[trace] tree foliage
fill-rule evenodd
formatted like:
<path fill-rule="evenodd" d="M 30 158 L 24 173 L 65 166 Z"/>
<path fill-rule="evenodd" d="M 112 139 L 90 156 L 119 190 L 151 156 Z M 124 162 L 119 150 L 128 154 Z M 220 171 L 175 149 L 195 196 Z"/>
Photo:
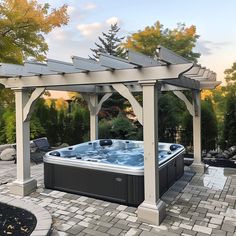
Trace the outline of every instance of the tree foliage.
<path fill-rule="evenodd" d="M 69 19 L 67 13 L 67 6 L 65 5 L 58 9 L 54 9 L 50 12 L 50 8 L 49 4 L 40 4 L 35 0 L 2 0 L 0 3 L 0 62 L 21 63 L 29 57 L 35 58 L 37 60 L 41 60 L 45 59 L 45 54 L 48 50 L 48 46 L 44 38 L 43 34 L 46 34 L 53 30 L 55 27 L 59 27 L 67 23 Z"/>
<path fill-rule="evenodd" d="M 104 119 L 100 120 L 99 125 L 99 138 L 107 138 L 126 139 L 130 139 L 141 140 L 142 138 L 142 134 L 138 128 L 122 113 L 121 112 L 118 116 L 109 120 Z"/>
<path fill-rule="evenodd" d="M 159 100 L 159 104 L 158 109 L 159 107 L 158 113 L 159 133 L 159 139 L 164 142 L 175 142 L 175 138 L 177 134 L 178 127 L 179 127 L 182 120 L 183 110 L 184 112 L 185 108 L 184 104 L 177 99 L 173 93 L 165 92 L 164 92 L 160 95 Z"/>
<path fill-rule="evenodd" d="M 16 120 L 15 113 L 14 109 L 10 108 L 6 108 L 8 109 L 5 109 L 1 116 L 0 123 L 0 142 L 1 144 L 10 143 L 15 143 L 16 141 Z M 39 119 L 34 113 L 33 115 L 30 122 L 30 138 L 33 139 L 40 137 L 45 136 L 46 132 L 42 125 L 41 124 Z"/>
<path fill-rule="evenodd" d="M 179 23 L 176 28 L 172 29 L 165 28 L 158 20 L 153 26 L 147 26 L 144 30 L 140 30 L 136 33 L 134 33 L 128 37 L 126 42 L 124 45 L 126 48 L 134 50 L 153 57 L 156 55 L 156 51 L 159 45 L 161 45 L 171 50 L 184 57 L 193 61 L 197 61 L 201 54 L 193 52 L 193 48 L 195 47 L 196 42 L 199 37 L 196 33 L 196 26 L 192 25 L 188 27 L 185 24 Z"/>
<path fill-rule="evenodd" d="M 231 68 L 227 69 L 224 71 L 225 75 L 225 80 L 227 84 L 224 88 L 223 91 L 223 97 L 221 101 L 219 101 L 219 106 L 221 105 L 223 112 L 224 116 L 222 128 L 221 142 L 220 144 L 222 148 L 231 147 L 229 146 L 236 145 L 236 134 L 235 130 L 236 126 L 236 78 L 236 63 L 235 61 L 231 67 Z M 224 102 L 222 106 L 222 101 Z"/>
<path fill-rule="evenodd" d="M 223 137 L 222 144 L 222 145 L 225 149 L 225 147 L 229 147 L 233 145 L 236 145 L 236 131 L 235 133 L 236 127 L 236 94 L 235 89 L 231 88 L 226 97 L 226 107 L 224 119 Z"/>
<path fill-rule="evenodd" d="M 212 150 L 216 148 L 217 136 L 217 120 L 216 116 L 211 99 L 206 99 L 201 102 L 201 129 L 202 145 L 202 149 L 207 151 Z"/>
<path fill-rule="evenodd" d="M 207 151 L 212 150 L 216 148 L 217 136 L 217 120 L 216 116 L 211 99 L 207 98 L 209 99 L 202 100 L 201 103 L 201 133 L 202 149 Z M 185 112 L 183 117 L 183 132 L 181 136 L 181 142 L 186 146 L 192 146 L 193 144 L 193 119 L 189 112 Z"/>
<path fill-rule="evenodd" d="M 152 26 L 148 26 L 143 29 L 129 36 L 124 44 L 124 47 L 134 50 L 149 56 L 153 57 L 157 56 L 157 50 L 159 45 L 163 46 L 188 59 L 196 62 L 200 55 L 201 54 L 193 52 L 193 49 L 199 36 L 196 32 L 196 28 L 194 25 L 188 26 L 182 23 L 178 23 L 176 28 L 172 29 L 166 28 L 158 21 Z M 189 116 L 185 106 L 181 101 L 170 92 L 165 92 L 160 95 L 159 100 L 159 108 L 158 112 L 159 122 L 159 137 L 161 141 L 170 142 L 175 142 L 180 128 L 184 125 L 188 133 L 187 138 L 192 136 L 192 121 L 191 123 L 188 121 L 193 120 Z M 183 140 L 188 145 L 192 140 Z M 187 130 L 187 126 L 190 124 L 191 128 Z"/>
<path fill-rule="evenodd" d="M 123 58 L 126 55 L 125 50 L 121 45 L 121 43 L 124 38 L 125 37 L 118 37 L 117 35 L 120 29 L 117 24 L 116 22 L 115 24 L 111 24 L 110 28 L 107 33 L 102 32 L 103 37 L 98 37 L 100 44 L 99 43 L 95 43 L 95 44 L 97 48 L 91 50 L 93 53 L 93 55 L 89 58 L 97 60 L 99 58 L 99 54 L 102 53 L 107 53 L 107 54 Z"/>
<path fill-rule="evenodd" d="M 236 80 L 236 62 L 234 62 L 231 68 L 227 69 L 224 71 L 225 75 L 225 79 L 227 83 L 228 87 L 229 86 L 231 85 L 231 86 L 235 84 Z"/>

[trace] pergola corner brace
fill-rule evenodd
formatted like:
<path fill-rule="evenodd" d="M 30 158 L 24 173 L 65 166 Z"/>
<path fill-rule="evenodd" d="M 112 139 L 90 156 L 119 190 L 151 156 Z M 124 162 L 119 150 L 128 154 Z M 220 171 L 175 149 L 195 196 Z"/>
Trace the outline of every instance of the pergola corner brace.
<path fill-rule="evenodd" d="M 190 114 L 193 116 L 195 115 L 195 111 L 193 105 L 187 98 L 183 92 L 179 91 L 173 91 L 174 95 L 176 96 L 184 102 Z"/>
<path fill-rule="evenodd" d="M 89 110 L 92 115 L 97 115 L 101 109 L 102 105 L 112 94 L 113 93 L 106 93 L 100 100 L 98 104 L 97 104 L 92 101 L 92 97 L 91 94 L 82 94 L 82 96 L 85 100 L 87 103 Z"/>
<path fill-rule="evenodd" d="M 38 87 L 40 88 L 36 88 L 31 95 L 29 99 L 23 109 L 23 120 L 24 122 L 29 121 L 32 115 L 32 113 L 34 109 L 34 105 L 39 97 L 44 93 L 45 89 L 45 87 Z"/>
<path fill-rule="evenodd" d="M 121 95 L 129 101 L 138 120 L 141 125 L 143 125 L 143 109 L 142 107 L 130 91 L 124 84 L 120 83 L 118 85 L 118 83 L 116 84 L 112 84 L 112 87 Z"/>

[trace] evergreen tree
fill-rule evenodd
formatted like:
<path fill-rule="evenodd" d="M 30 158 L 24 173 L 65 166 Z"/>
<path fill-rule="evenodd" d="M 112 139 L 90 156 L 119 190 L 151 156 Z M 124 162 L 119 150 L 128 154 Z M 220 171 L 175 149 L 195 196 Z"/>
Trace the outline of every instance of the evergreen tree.
<path fill-rule="evenodd" d="M 175 138 L 177 134 L 177 130 L 180 125 L 183 118 L 183 111 L 186 109 L 183 103 L 176 98 L 174 94 L 169 92 L 162 92 L 159 97 L 158 116 L 159 129 L 158 131 L 159 135 L 159 139 L 164 142 L 175 142 Z"/>
<path fill-rule="evenodd" d="M 212 102 L 210 98 L 207 99 L 201 102 L 201 128 L 202 146 L 202 150 L 206 150 L 207 151 L 212 150 L 216 148 L 217 134 L 217 120 L 215 112 L 213 108 L 213 106 Z"/>
<path fill-rule="evenodd" d="M 227 95 L 225 116 L 224 119 L 223 138 L 222 144 L 223 148 L 233 146 L 231 145 L 236 145 L 236 131 L 235 133 L 236 127 L 236 98 L 235 91 L 232 87 L 231 89 Z"/>
<path fill-rule="evenodd" d="M 102 32 L 103 38 L 99 36 L 98 38 L 101 44 L 95 43 L 95 44 L 97 48 L 91 50 L 93 53 L 93 55 L 88 57 L 90 57 L 90 59 L 98 60 L 100 52 L 101 53 L 107 53 L 107 54 L 123 58 L 125 58 L 126 53 L 124 48 L 121 45 L 121 43 L 124 38 L 125 37 L 118 37 L 117 35 L 120 29 L 117 24 L 118 23 L 112 24 L 111 23 L 111 27 L 107 33 Z"/>
<path fill-rule="evenodd" d="M 215 111 L 214 111 L 212 102 L 210 98 L 201 101 L 201 133 L 202 145 L 202 149 L 208 151 L 214 149 L 215 149 L 216 145 L 217 137 L 217 121 Z M 181 142 L 186 146 L 192 146 L 193 142 L 193 119 L 189 112 L 186 112 L 184 116 L 183 123 L 183 132 L 181 135 Z"/>

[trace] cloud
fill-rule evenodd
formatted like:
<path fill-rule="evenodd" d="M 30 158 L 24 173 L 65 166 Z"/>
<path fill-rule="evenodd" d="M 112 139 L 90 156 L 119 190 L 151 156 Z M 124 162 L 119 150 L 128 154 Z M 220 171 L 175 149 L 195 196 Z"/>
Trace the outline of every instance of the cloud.
<path fill-rule="evenodd" d="M 89 24 L 81 24 L 77 25 L 77 28 L 83 36 L 90 38 L 92 37 L 99 32 L 102 28 L 102 24 L 97 22 Z"/>
<path fill-rule="evenodd" d="M 80 38 L 82 37 L 76 36 L 73 34 L 75 33 L 71 31 L 67 31 L 64 33 L 68 35 L 63 40 L 59 40 L 52 35 L 46 39 L 49 46 L 49 51 L 47 54 L 47 58 L 71 62 L 71 56 L 75 55 L 76 56 L 85 57 L 87 58 L 89 54 L 91 54 L 90 48 L 94 48 L 94 42 L 90 40 L 82 39 Z"/>
<path fill-rule="evenodd" d="M 196 51 L 200 53 L 202 54 L 200 55 L 206 55 L 204 56 L 210 55 L 214 53 L 214 50 L 220 50 L 224 47 L 232 43 L 230 42 L 215 42 L 207 40 L 199 40 L 199 42 L 198 40 L 196 44 L 195 51 Z"/>
<path fill-rule="evenodd" d="M 97 22 L 86 24 L 81 24 L 77 25 L 77 28 L 81 34 L 81 35 L 90 40 L 94 40 L 93 41 L 103 32 L 107 32 L 110 27 L 110 25 L 116 23 L 116 21 L 119 25 L 119 27 L 122 23 L 121 20 L 117 17 L 114 16 L 107 19 L 103 22 Z"/>
<path fill-rule="evenodd" d="M 67 37 L 66 31 L 62 28 L 58 28 L 54 29 L 50 34 L 50 37 L 48 38 L 52 38 L 57 41 L 64 41 Z"/>
<path fill-rule="evenodd" d="M 117 23 L 120 25 L 120 19 L 119 21 L 118 17 L 110 17 L 112 18 L 108 18 L 105 22 L 107 22 L 105 23 L 109 25 Z"/>
<path fill-rule="evenodd" d="M 79 9 L 71 5 L 70 6 L 67 12 L 74 16 L 73 17 L 72 21 L 69 25 L 59 28 L 54 29 L 52 32 L 45 36 L 47 42 L 49 47 L 49 52 L 47 53 L 47 57 L 50 58 L 65 61 L 71 61 L 71 56 L 73 55 L 83 57 L 88 57 L 88 55 L 92 55 L 90 48 L 95 48 L 95 42 L 100 43 L 98 40 L 98 36 L 102 36 L 102 32 L 107 32 L 110 28 L 110 24 L 116 23 L 117 21 L 120 27 L 121 22 L 119 18 L 115 16 L 110 17 L 101 22 L 83 23 L 80 17 L 80 24 L 78 24 L 78 16 L 81 17 L 81 8 Z M 121 28 L 118 34 L 122 36 L 126 35 Z"/>
<path fill-rule="evenodd" d="M 75 14 L 76 9 L 77 8 L 71 5 L 70 4 L 67 8 L 67 12 L 69 15 L 73 15 L 74 12 Z"/>
<path fill-rule="evenodd" d="M 93 3 L 87 3 L 83 5 L 82 8 L 84 10 L 92 10 L 98 7 L 97 6 L 97 5 Z"/>

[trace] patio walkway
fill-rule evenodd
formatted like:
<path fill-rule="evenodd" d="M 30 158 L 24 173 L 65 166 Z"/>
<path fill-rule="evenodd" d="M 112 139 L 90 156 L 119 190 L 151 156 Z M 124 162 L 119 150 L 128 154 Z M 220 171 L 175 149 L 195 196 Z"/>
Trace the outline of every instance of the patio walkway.
<path fill-rule="evenodd" d="M 171 236 L 184 235 L 194 235 L 198 236 L 211 235 L 227 236 L 236 235 L 236 169 L 210 167 L 205 175 L 196 174 L 195 175 L 186 168 L 184 176 L 161 198 L 167 203 L 167 215 L 161 226 L 156 227 L 138 221 L 135 208 L 86 197 L 53 190 L 43 189 L 43 164 L 31 166 L 32 176 L 38 180 L 38 188 L 36 192 L 24 198 L 42 206 L 50 212 L 53 218 L 53 226 L 54 230 L 52 235 L 70 236 L 75 235 L 93 235 L 97 236 L 110 235 L 125 235 L 129 236 L 136 235 L 146 236 L 163 235 Z M 9 182 L 15 179 L 16 167 L 12 162 L 6 162 L 0 161 L 0 183 Z M 5 195 L 17 197 L 8 193 L 9 183 L 0 185 L 0 195 Z"/>

